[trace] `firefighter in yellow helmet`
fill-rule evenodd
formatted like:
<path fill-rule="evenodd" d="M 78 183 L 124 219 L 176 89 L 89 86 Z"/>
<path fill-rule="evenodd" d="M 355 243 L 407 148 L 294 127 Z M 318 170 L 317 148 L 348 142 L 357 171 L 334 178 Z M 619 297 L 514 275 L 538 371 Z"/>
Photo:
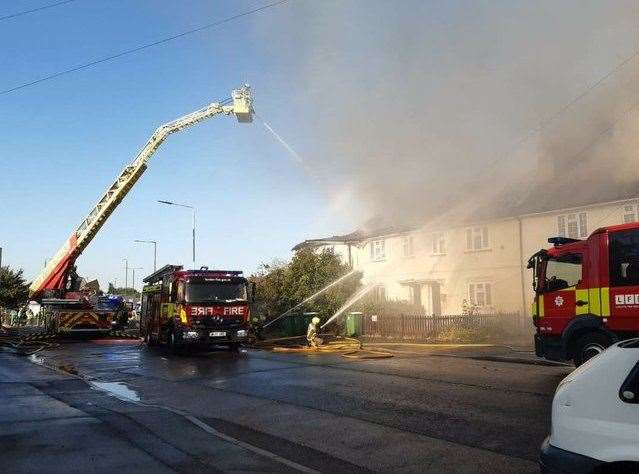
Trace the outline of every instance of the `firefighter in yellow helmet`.
<path fill-rule="evenodd" d="M 308 327 L 307 334 L 307 339 L 309 346 L 315 348 L 319 346 L 323 343 L 323 340 L 317 336 L 317 328 L 320 322 L 320 317 L 313 317 Z"/>

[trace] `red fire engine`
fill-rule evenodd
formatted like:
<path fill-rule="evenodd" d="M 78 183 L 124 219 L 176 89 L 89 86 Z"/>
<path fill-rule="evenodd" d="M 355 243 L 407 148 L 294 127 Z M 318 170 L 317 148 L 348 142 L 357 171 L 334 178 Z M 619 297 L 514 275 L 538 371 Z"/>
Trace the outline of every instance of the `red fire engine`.
<path fill-rule="evenodd" d="M 249 302 L 252 298 L 253 288 L 240 271 L 213 270 L 203 267 L 199 270 L 183 270 L 181 266 L 167 265 L 144 279 L 147 284 L 143 289 L 140 322 L 140 332 L 147 345 L 166 344 L 175 354 L 188 346 L 204 346 L 225 345 L 232 349 L 236 349 L 248 339 L 250 316 Z"/>
<path fill-rule="evenodd" d="M 535 349 L 538 356 L 553 360 L 572 360 L 578 366 L 617 341 L 639 336 L 639 222 L 601 228 L 595 231 L 585 240 L 557 237 L 548 239 L 555 247 L 539 251 L 530 258 L 528 266 L 534 270 L 533 286 L 535 291 L 532 313 L 536 328 Z"/>

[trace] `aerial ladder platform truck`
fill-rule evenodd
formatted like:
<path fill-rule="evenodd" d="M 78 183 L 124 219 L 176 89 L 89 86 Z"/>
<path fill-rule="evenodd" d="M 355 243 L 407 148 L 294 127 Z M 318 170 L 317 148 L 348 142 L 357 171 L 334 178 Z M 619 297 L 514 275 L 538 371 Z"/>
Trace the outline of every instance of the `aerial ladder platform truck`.
<path fill-rule="evenodd" d="M 113 183 L 106 191 L 82 222 L 48 263 L 30 286 L 30 299 L 41 302 L 43 307 L 50 315 L 50 329 L 57 333 L 92 332 L 108 332 L 111 328 L 114 314 L 107 310 L 102 310 L 90 302 L 80 291 L 75 265 L 76 260 L 91 242 L 109 217 L 137 182 L 147 168 L 150 159 L 169 135 L 220 114 L 235 116 L 239 123 L 252 123 L 253 112 L 251 91 L 247 85 L 239 89 L 233 90 L 231 98 L 221 102 L 212 103 L 201 109 L 158 127 L 131 163 L 125 167 Z"/>

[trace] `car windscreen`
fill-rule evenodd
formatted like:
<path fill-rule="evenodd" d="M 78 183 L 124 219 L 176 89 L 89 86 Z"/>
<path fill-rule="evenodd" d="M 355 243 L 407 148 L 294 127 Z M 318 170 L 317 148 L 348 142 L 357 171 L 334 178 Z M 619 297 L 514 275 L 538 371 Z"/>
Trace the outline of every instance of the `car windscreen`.
<path fill-rule="evenodd" d="M 246 286 L 244 282 L 224 281 L 191 281 L 186 284 L 186 303 L 193 303 L 222 302 L 245 301 L 247 298 Z"/>

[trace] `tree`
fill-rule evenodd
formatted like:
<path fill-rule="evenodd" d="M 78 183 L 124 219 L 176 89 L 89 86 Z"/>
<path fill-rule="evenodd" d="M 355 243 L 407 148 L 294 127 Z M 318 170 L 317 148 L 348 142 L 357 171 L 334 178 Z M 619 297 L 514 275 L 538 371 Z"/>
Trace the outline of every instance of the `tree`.
<path fill-rule="evenodd" d="M 309 249 L 303 249 L 296 252 L 290 263 L 276 261 L 271 264 L 263 264 L 258 271 L 250 279 L 256 283 L 257 312 L 263 316 L 266 320 L 270 320 L 282 314 L 347 273 L 351 271 L 350 267 L 342 263 L 339 257 L 332 250 L 325 250 L 319 253 Z M 361 275 L 354 275 L 300 307 L 299 312 L 309 311 L 318 312 L 321 319 L 325 320 L 337 311 L 358 288 Z"/>
<path fill-rule="evenodd" d="M 124 297 L 125 299 L 136 300 L 140 299 L 140 292 L 132 288 L 128 287 L 124 288 L 124 287 L 116 287 L 111 283 L 109 283 L 108 294 L 118 295 Z"/>
<path fill-rule="evenodd" d="M 23 277 L 23 270 L 12 270 L 10 267 L 6 266 L 0 268 L 0 306 L 9 309 L 17 309 L 28 302 L 29 292 L 29 286 L 25 281 Z"/>

